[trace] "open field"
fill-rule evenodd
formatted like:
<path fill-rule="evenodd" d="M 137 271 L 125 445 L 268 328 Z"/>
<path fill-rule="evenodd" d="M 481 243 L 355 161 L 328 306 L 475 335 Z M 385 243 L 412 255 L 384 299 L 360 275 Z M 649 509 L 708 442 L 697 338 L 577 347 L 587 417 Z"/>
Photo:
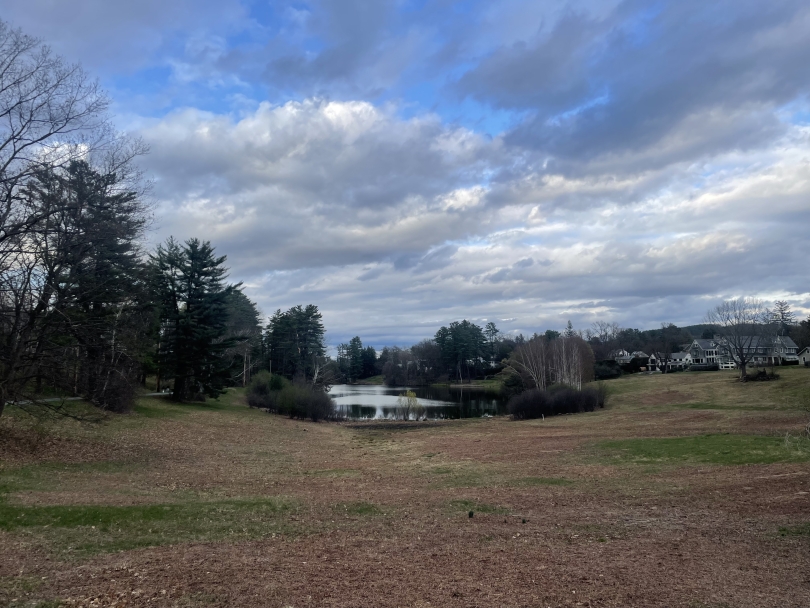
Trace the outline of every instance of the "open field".
<path fill-rule="evenodd" d="M 133 415 L 111 417 L 101 426 L 85 427 L 65 420 L 44 431 L 26 430 L 21 420 L 0 420 L 0 605 L 19 606 L 515 606 L 648 606 L 721 607 L 810 606 L 810 443 L 801 436 L 810 414 L 810 369 L 788 367 L 779 381 L 739 385 L 732 371 L 627 377 L 608 382 L 613 396 L 606 411 L 518 423 L 502 418 L 438 422 L 313 424 L 265 414 L 245 407 L 238 391 L 206 405 L 176 405 L 160 399 L 143 399 Z"/>

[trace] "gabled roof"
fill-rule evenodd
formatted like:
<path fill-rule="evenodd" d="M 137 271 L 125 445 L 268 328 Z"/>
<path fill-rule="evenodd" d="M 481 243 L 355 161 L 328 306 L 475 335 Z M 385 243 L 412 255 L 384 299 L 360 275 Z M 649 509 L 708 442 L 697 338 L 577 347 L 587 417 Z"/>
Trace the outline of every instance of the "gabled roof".
<path fill-rule="evenodd" d="M 771 347 L 778 344 L 788 348 L 798 348 L 795 343 L 789 336 L 739 336 L 744 346 L 752 348 L 759 348 L 761 342 L 764 347 Z M 698 343 L 701 348 L 715 348 L 719 341 L 711 340 L 694 339 L 694 342 Z M 704 343 L 712 343 L 714 346 L 704 346 Z M 724 343 L 727 339 L 722 339 Z"/>
<path fill-rule="evenodd" d="M 692 344 L 697 344 L 700 348 L 704 350 L 717 348 L 718 344 L 717 340 L 709 339 L 695 339 Z"/>
<path fill-rule="evenodd" d="M 777 339 L 781 341 L 784 345 L 785 347 L 794 348 L 798 348 L 797 344 L 788 336 L 779 336 Z"/>

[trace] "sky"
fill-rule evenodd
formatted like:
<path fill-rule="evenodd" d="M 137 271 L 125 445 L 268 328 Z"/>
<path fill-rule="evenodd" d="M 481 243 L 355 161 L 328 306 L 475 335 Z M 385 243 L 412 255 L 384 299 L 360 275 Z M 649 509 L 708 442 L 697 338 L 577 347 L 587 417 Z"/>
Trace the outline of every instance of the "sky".
<path fill-rule="evenodd" d="M 298 304 L 316 304 L 322 311 L 330 345 L 359 335 L 365 344 L 406 346 L 433 335 L 439 326 L 465 318 L 482 325 L 492 320 L 504 333 L 532 333 L 572 325 L 583 330 L 599 319 L 639 329 L 700 323 L 709 309 L 724 299 L 745 296 L 787 300 L 802 319 L 810 313 L 810 5 L 805 0 L 539 1 L 314 0 L 297 2 L 253 0 L 3 0 L 0 18 L 46 41 L 53 50 L 97 76 L 110 97 L 117 128 L 144 139 L 151 151 L 138 162 L 152 181 L 155 216 L 149 242 L 196 237 L 210 241 L 265 315 Z"/>

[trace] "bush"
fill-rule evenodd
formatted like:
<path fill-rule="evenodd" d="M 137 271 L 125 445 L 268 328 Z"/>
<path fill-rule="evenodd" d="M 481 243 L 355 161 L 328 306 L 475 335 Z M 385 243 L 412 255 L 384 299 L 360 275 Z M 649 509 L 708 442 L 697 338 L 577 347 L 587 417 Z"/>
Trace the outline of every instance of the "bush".
<path fill-rule="evenodd" d="M 743 381 L 765 381 L 776 380 L 780 378 L 780 375 L 773 372 L 768 372 L 763 369 L 758 371 L 754 374 L 746 374 L 746 375 Z"/>
<path fill-rule="evenodd" d="M 396 409 L 396 417 L 406 421 L 412 418 L 416 420 L 421 420 L 424 416 L 426 412 L 425 407 L 419 402 L 414 391 L 407 391 L 398 397 L 398 401 Z"/>
<path fill-rule="evenodd" d="M 642 367 L 646 367 L 649 363 L 648 359 L 637 357 L 631 359 L 628 363 L 622 364 L 620 366 L 621 370 L 625 373 L 631 374 L 640 372 Z"/>
<path fill-rule="evenodd" d="M 300 419 L 308 418 L 313 421 L 333 419 L 338 418 L 334 403 L 330 396 L 323 391 L 302 383 L 291 383 L 285 378 L 262 371 L 255 375 L 247 389 L 247 398 L 249 406 Z"/>
<path fill-rule="evenodd" d="M 607 387 L 602 383 L 598 383 L 596 387 L 587 387 L 581 390 L 577 390 L 563 385 L 555 385 L 544 391 L 537 389 L 526 391 L 511 398 L 508 404 L 508 410 L 514 419 L 531 419 L 549 416 L 593 411 L 598 408 L 603 408 L 607 398 Z"/>
<path fill-rule="evenodd" d="M 609 359 L 596 362 L 594 369 L 594 376 L 596 380 L 606 380 L 620 377 L 622 374 L 622 368 L 615 360 Z"/>

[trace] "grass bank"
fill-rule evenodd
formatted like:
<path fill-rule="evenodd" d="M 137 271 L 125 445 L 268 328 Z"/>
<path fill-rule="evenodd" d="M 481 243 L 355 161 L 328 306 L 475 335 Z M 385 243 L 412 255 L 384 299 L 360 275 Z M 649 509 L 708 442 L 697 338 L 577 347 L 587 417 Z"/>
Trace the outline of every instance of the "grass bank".
<path fill-rule="evenodd" d="M 810 558 L 810 468 L 804 430 L 810 370 L 787 368 L 777 382 L 740 384 L 728 372 L 623 377 L 609 382 L 610 398 L 606 410 L 542 420 L 477 419 L 391 425 L 301 422 L 247 408 L 241 389 L 204 404 L 177 404 L 162 398 L 142 398 L 132 414 L 107 416 L 100 425 L 57 419 L 40 428 L 13 411 L 0 423 L 0 605 L 113 605 L 124 597 L 134 606 L 244 605 L 255 606 L 545 605 L 662 606 L 717 605 L 787 607 L 805 594 Z"/>

